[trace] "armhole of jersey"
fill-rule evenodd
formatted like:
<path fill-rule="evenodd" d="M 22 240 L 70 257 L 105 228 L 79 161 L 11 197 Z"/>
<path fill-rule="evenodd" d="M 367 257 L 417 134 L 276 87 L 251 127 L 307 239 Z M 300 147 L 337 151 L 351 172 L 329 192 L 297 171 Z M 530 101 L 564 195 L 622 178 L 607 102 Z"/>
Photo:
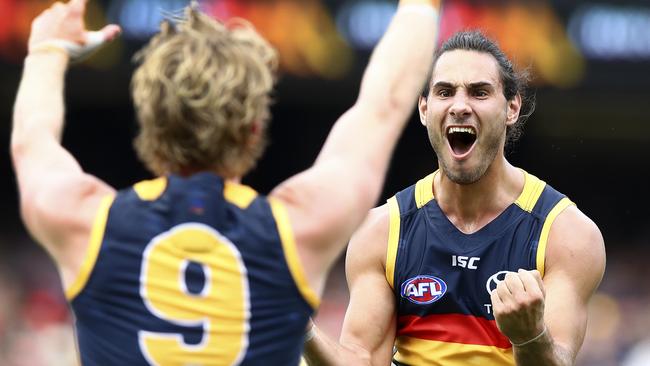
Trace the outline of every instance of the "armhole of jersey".
<path fill-rule="evenodd" d="M 72 301 L 84 288 L 95 265 L 101 247 L 108 218 L 109 211 L 114 199 L 114 195 L 110 195 L 103 198 L 101 201 L 94 220 L 89 241 L 84 258 L 81 264 L 78 274 L 70 286 L 65 289 L 65 295 L 68 301 Z"/>
<path fill-rule="evenodd" d="M 285 258 L 291 274 L 299 290 L 303 297 L 314 310 L 318 308 L 320 304 L 320 300 L 316 292 L 311 287 L 308 282 L 302 265 L 299 258 L 293 232 L 285 206 L 280 201 L 269 198 L 268 200 L 275 220 L 280 237 Z"/>
<path fill-rule="evenodd" d="M 395 196 L 393 196 L 388 200 L 389 216 L 389 231 L 387 247 L 386 262 L 386 277 L 390 287 L 394 289 L 394 274 L 397 252 L 400 234 L 400 218 L 399 205 Z"/>
<path fill-rule="evenodd" d="M 544 276 L 546 252 L 548 237 L 551 227 L 553 223 L 557 217 L 563 210 L 572 205 L 576 205 L 566 197 L 564 197 L 557 203 L 549 213 L 546 218 L 543 224 L 537 249 L 536 258 L 536 268 L 540 273 L 542 277 Z"/>

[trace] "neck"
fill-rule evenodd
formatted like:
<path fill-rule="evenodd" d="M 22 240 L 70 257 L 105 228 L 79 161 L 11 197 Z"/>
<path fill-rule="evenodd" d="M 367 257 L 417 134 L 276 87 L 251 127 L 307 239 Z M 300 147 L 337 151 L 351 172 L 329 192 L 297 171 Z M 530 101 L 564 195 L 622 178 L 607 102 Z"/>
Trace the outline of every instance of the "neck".
<path fill-rule="evenodd" d="M 494 219 L 518 198 L 523 189 L 525 178 L 521 171 L 510 164 L 504 157 L 500 156 L 495 159 L 481 178 L 472 184 L 462 185 L 453 182 L 442 172 L 435 177 L 433 187 L 436 199 L 443 212 L 456 227 L 463 232 L 468 233 L 476 232 Z"/>
<path fill-rule="evenodd" d="M 215 169 L 216 170 L 207 169 L 203 169 L 189 168 L 185 167 L 180 169 L 176 174 L 182 177 L 189 177 L 195 174 L 198 174 L 204 172 L 210 172 L 214 174 L 223 178 L 224 180 L 232 183 L 241 184 L 242 177 L 240 176 L 228 177 L 223 174 Z"/>

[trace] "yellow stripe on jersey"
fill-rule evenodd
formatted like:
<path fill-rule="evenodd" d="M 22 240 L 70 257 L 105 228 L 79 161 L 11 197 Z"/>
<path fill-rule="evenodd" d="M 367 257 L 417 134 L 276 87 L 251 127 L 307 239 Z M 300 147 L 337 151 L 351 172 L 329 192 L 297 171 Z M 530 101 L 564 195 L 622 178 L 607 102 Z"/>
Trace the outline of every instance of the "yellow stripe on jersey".
<path fill-rule="evenodd" d="M 422 207 L 434 198 L 433 191 L 433 180 L 438 171 L 436 171 L 416 183 L 415 192 L 415 201 L 418 209 Z"/>
<path fill-rule="evenodd" d="M 65 290 L 65 297 L 71 302 L 81 291 L 87 282 L 96 262 L 101 246 L 108 217 L 109 210 L 114 199 L 114 195 L 108 195 L 102 199 L 96 214 L 86 252 L 78 273 L 73 282 Z"/>
<path fill-rule="evenodd" d="M 138 183 L 134 185 L 134 189 L 139 198 L 144 201 L 153 201 L 159 198 L 164 192 L 167 186 L 167 177 L 161 177 L 151 180 L 146 180 Z"/>
<path fill-rule="evenodd" d="M 538 200 L 542 193 L 546 185 L 546 183 L 533 175 L 529 174 L 521 169 L 525 176 L 525 183 L 522 192 L 514 203 L 524 210 L 530 213 L 533 209 Z"/>
<path fill-rule="evenodd" d="M 310 286 L 299 258 L 295 241 L 288 214 L 285 207 L 280 201 L 269 198 L 271 208 L 279 233 L 287 263 L 292 276 L 299 290 L 306 301 L 311 305 L 313 309 L 317 309 L 320 304 L 320 299 L 315 291 Z"/>
<path fill-rule="evenodd" d="M 395 360 L 401 363 L 412 365 L 447 366 L 498 366 L 515 365 L 514 357 L 511 349 L 504 349 L 492 346 L 464 344 L 427 340 L 403 336 L 396 338 L 396 346 L 398 350 L 394 357 Z"/>
<path fill-rule="evenodd" d="M 563 210 L 572 205 L 576 205 L 566 197 L 563 197 L 555 206 L 549 213 L 546 218 L 542 228 L 538 245 L 536 256 L 536 265 L 537 269 L 543 277 L 545 268 L 545 254 L 547 245 L 548 237 L 551 227 L 553 223 L 557 217 Z"/>
<path fill-rule="evenodd" d="M 242 209 L 246 209 L 258 195 L 258 193 L 250 187 L 232 182 L 226 181 L 224 185 L 224 198 L 229 202 L 237 206 Z"/>
<path fill-rule="evenodd" d="M 400 233 L 400 215 L 399 206 L 396 197 L 394 196 L 388 200 L 389 216 L 389 231 L 387 247 L 386 262 L 386 277 L 391 288 L 394 288 L 394 273 Z"/>

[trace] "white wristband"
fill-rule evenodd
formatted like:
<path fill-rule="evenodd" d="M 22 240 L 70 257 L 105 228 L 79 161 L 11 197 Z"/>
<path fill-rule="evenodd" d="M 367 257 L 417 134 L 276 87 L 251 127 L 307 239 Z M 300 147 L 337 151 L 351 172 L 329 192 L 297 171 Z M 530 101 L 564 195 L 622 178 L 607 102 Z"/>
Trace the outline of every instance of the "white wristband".
<path fill-rule="evenodd" d="M 540 339 L 547 332 L 547 328 L 545 325 L 544 328 L 542 332 L 540 334 L 529 340 L 521 343 L 515 343 L 511 341 L 510 342 L 513 346 L 514 347 L 522 347 L 534 342 Z"/>

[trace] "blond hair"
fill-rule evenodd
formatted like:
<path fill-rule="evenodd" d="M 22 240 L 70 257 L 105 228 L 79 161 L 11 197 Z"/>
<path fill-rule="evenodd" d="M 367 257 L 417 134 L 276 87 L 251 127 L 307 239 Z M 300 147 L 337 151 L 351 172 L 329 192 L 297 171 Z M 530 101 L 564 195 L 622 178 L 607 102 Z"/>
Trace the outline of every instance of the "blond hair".
<path fill-rule="evenodd" d="M 241 21 L 224 24 L 198 11 L 196 4 L 185 8 L 185 18 L 174 23 L 163 21 L 160 32 L 134 57 L 142 63 L 134 73 L 131 88 L 141 130 L 135 141 L 135 148 L 140 158 L 154 174 L 183 173 L 211 170 L 226 178 L 239 177 L 251 169 L 261 155 L 266 144 L 265 131 L 269 115 L 270 93 L 273 87 L 277 60 L 276 52 L 248 23 Z"/>

